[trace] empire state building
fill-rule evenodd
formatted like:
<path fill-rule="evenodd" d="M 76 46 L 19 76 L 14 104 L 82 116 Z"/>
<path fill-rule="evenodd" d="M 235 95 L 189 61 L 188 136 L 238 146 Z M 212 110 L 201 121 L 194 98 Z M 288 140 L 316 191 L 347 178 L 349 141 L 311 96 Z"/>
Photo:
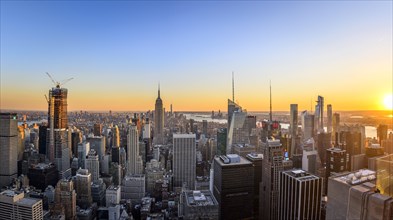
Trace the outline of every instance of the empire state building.
<path fill-rule="evenodd" d="M 158 96 L 156 100 L 155 106 L 154 119 L 155 124 L 154 131 L 154 143 L 157 144 L 163 144 L 163 140 L 164 134 L 163 135 L 164 121 L 164 112 L 162 99 L 160 97 L 160 86 L 158 89 Z"/>

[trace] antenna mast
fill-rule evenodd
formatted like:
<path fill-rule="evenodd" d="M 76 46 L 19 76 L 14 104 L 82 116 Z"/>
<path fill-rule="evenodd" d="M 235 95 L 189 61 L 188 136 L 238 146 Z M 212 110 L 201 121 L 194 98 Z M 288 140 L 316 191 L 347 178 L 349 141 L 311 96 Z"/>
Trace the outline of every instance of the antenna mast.
<path fill-rule="evenodd" d="M 232 101 L 235 102 L 235 97 L 234 99 L 235 94 L 234 89 L 234 73 L 232 70 Z"/>
<path fill-rule="evenodd" d="M 272 118 L 272 99 L 271 84 L 271 79 L 270 82 L 270 111 L 269 116 L 271 123 L 273 121 Z"/>

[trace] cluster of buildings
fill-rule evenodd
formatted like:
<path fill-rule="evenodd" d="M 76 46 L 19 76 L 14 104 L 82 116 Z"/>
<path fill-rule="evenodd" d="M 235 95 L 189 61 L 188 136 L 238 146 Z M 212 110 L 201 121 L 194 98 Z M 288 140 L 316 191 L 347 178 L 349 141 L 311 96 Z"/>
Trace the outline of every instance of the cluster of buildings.
<path fill-rule="evenodd" d="M 21 121 L 16 113 L 0 113 L 0 218 L 11 219 L 103 219 L 115 220 L 138 219 L 335 219 L 393 219 L 393 169 L 393 134 L 388 132 L 388 125 L 378 126 L 378 139 L 366 139 L 364 126 L 341 124 L 339 113 L 333 113 L 332 105 L 327 105 L 326 117 L 324 99 L 319 95 L 314 113 L 307 111 L 299 112 L 297 104 L 290 104 L 289 128 L 282 128 L 280 122 L 273 120 L 273 114 L 270 110 L 269 119 L 258 121 L 256 116 L 250 114 L 232 99 L 228 99 L 228 113 L 227 124 L 212 123 L 207 120 L 197 121 L 177 112 L 165 110 L 159 88 L 154 111 L 130 115 L 126 113 L 93 114 L 85 112 L 67 113 L 67 89 L 57 86 L 49 91 L 47 123 L 28 125 L 25 120 Z"/>

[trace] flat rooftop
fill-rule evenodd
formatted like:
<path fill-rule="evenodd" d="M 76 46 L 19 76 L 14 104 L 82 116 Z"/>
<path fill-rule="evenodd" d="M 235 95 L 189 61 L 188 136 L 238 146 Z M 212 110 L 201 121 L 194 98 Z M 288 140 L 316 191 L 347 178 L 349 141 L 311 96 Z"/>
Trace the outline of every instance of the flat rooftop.
<path fill-rule="evenodd" d="M 196 135 L 194 134 L 173 134 L 173 138 L 196 138 Z"/>
<path fill-rule="evenodd" d="M 219 204 L 218 203 L 211 193 L 211 192 L 207 190 L 199 191 L 193 191 L 189 190 L 191 191 L 185 191 L 184 193 L 186 198 L 187 206 L 216 206 Z"/>
<path fill-rule="evenodd" d="M 234 163 L 230 163 L 226 164 L 219 158 L 221 157 L 215 157 L 215 162 L 219 163 L 220 165 L 224 167 L 227 166 L 233 166 L 246 165 L 250 165 L 253 163 L 251 162 L 250 161 L 246 159 L 241 156 L 239 156 L 240 158 L 240 162 Z"/>

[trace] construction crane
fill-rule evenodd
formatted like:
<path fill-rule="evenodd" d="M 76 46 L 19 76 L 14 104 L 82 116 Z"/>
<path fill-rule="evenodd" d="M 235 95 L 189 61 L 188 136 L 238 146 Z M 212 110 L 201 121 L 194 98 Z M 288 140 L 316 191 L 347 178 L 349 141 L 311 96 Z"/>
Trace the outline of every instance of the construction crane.
<path fill-rule="evenodd" d="M 73 79 L 74 78 L 71 78 L 64 80 L 60 82 L 54 80 L 52 76 L 47 72 L 46 73 L 51 80 L 54 84 L 56 87 L 57 88 L 59 88 L 66 83 Z"/>

